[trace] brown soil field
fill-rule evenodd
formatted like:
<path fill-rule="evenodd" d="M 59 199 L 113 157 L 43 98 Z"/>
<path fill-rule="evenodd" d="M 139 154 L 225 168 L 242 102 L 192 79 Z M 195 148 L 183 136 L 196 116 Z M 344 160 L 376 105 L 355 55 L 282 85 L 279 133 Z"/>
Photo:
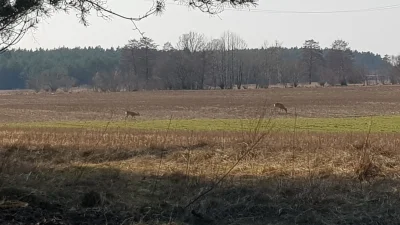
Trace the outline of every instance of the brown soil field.
<path fill-rule="evenodd" d="M 211 118 L 247 118 L 256 117 L 259 113 L 259 109 L 266 103 L 271 107 L 276 102 L 282 102 L 288 109 L 289 115 L 293 115 L 295 109 L 299 117 L 343 117 L 377 115 L 391 115 L 400 113 L 400 86 L 386 86 L 364 87 L 353 86 L 354 87 L 304 88 L 275 88 L 260 90 L 219 90 L 197 91 L 150 91 L 126 93 L 93 93 L 89 92 L 75 93 L 57 93 L 53 94 L 24 92 L 6 92 L 0 93 L 0 122 L 44 121 L 59 120 L 106 120 L 110 118 L 110 114 L 114 113 L 116 118 L 122 119 L 125 110 L 139 111 L 142 119 L 169 119 L 171 116 L 176 119 Z"/>
<path fill-rule="evenodd" d="M 269 126 L 269 119 L 261 119 L 252 130 L 237 132 L 211 131 L 156 131 L 61 128 L 12 128 L 0 127 L 0 224 L 186 224 L 269 224 L 273 225 L 302 224 L 396 224 L 400 219 L 400 180 L 398 175 L 400 170 L 400 133 L 321 133 L 291 131 L 275 133 L 257 130 L 261 126 Z M 264 101 L 272 104 L 276 101 L 286 104 L 291 112 L 295 107 L 300 116 L 309 117 L 357 116 L 362 115 L 390 115 L 399 113 L 399 87 L 391 86 L 376 87 L 314 88 L 252 90 L 210 91 L 165 91 L 122 93 L 85 93 L 29 94 L 12 92 L 0 93 L 0 122 L 44 121 L 49 120 L 107 120 L 111 111 L 123 113 L 126 108 L 144 113 L 144 119 L 169 118 L 172 113 L 175 118 L 238 118 L 258 116 Z"/>

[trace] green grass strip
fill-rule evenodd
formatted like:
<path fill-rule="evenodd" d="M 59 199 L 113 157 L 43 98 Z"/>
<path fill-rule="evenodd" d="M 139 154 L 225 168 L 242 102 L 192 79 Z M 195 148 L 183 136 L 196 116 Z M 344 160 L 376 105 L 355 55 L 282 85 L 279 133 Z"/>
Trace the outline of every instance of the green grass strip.
<path fill-rule="evenodd" d="M 166 130 L 170 124 L 170 130 L 217 131 L 233 131 L 248 130 L 254 128 L 257 123 L 257 119 L 251 120 L 227 119 L 184 119 L 180 120 L 145 120 L 111 121 L 108 128 L 120 128 L 148 130 Z M 371 118 L 369 117 L 355 117 L 353 118 L 297 118 L 297 130 L 310 131 L 333 132 L 367 132 Z M 108 121 L 59 121 L 55 122 L 51 121 L 49 122 L 10 123 L 1 125 L 4 127 L 35 128 L 103 128 L 107 125 Z M 371 132 L 400 132 L 400 116 L 376 116 L 372 118 L 372 123 Z M 294 118 L 277 118 L 271 120 L 271 124 L 267 124 L 268 118 L 263 121 L 261 130 L 268 130 L 272 125 L 274 130 L 283 130 L 281 131 L 293 130 L 294 122 Z"/>

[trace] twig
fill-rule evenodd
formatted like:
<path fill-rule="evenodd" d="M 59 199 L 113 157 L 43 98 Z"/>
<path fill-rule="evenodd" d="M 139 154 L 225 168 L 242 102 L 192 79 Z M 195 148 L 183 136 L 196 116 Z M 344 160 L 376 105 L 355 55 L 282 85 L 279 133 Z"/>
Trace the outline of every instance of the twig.
<path fill-rule="evenodd" d="M 363 143 L 362 150 L 362 156 L 360 156 L 359 163 L 360 169 L 361 167 L 361 165 L 364 164 L 367 156 L 367 148 L 366 148 L 369 142 L 370 132 L 371 134 L 372 122 L 372 116 L 370 117 L 371 119 L 369 125 L 368 132 L 366 136 L 365 142 Z M 359 175 L 360 186 L 362 190 L 362 178 L 361 180 Z M 370 158 L 367 159 L 370 160 Z"/>
<path fill-rule="evenodd" d="M 153 14 L 157 13 L 160 9 L 158 7 L 154 7 L 154 3 L 153 5 L 150 9 L 145 15 L 136 17 L 137 18 L 132 17 L 128 17 L 121 14 L 115 12 L 106 8 L 95 2 L 90 0 L 87 0 L 87 2 L 94 6 L 94 7 L 98 9 L 98 11 L 103 11 L 120 18 L 132 21 L 139 21 L 148 17 Z"/>
<path fill-rule="evenodd" d="M 370 118 L 370 121 L 367 135 L 363 146 L 363 151 L 365 155 L 365 148 L 368 144 L 371 131 L 372 125 L 372 115 Z"/>
<path fill-rule="evenodd" d="M 295 119 L 294 124 L 293 135 L 292 152 L 292 177 L 294 176 L 295 166 L 295 148 L 297 143 L 296 142 L 296 135 L 297 119 L 297 112 L 295 107 Z"/>
<path fill-rule="evenodd" d="M 295 217 L 295 224 L 297 224 L 297 221 L 298 217 L 299 217 L 304 214 L 311 210 L 314 210 L 311 208 L 308 209 L 302 212 Z"/>
<path fill-rule="evenodd" d="M 187 160 L 186 171 L 186 175 L 188 182 L 189 180 L 189 175 L 190 171 L 189 173 L 190 161 L 191 149 L 190 147 L 191 143 L 190 139 L 188 145 L 189 147 L 187 149 Z M 193 129 L 191 132 L 191 138 L 193 138 Z"/>
<path fill-rule="evenodd" d="M 111 115 L 106 125 L 105 129 L 104 129 L 102 134 L 100 135 L 103 136 L 104 136 L 104 135 L 107 130 L 109 126 L 109 124 L 110 124 L 114 114 L 114 111 L 111 111 Z M 101 139 L 99 139 L 95 146 L 96 148 L 100 142 Z"/>
<path fill-rule="evenodd" d="M 160 173 L 163 160 L 164 150 L 165 152 L 166 147 L 165 145 L 170 128 L 172 121 L 172 116 L 171 114 L 169 121 L 168 128 L 167 126 L 167 131 L 164 138 L 162 149 L 160 149 L 160 159 L 158 169 L 156 175 L 156 179 L 154 183 L 153 188 L 152 194 L 154 194 L 154 193 L 156 189 L 159 178 L 159 173 Z"/>
<path fill-rule="evenodd" d="M 83 162 L 82 160 L 81 165 L 78 166 L 79 170 L 80 170 L 79 173 L 76 178 L 74 182 L 77 182 L 83 175 L 85 171 L 88 167 L 83 167 L 82 164 L 83 166 Z M 103 137 L 108 128 L 114 114 L 114 111 L 111 111 L 111 115 L 102 134 L 101 133 L 101 137 Z M 100 137 L 98 141 L 94 146 L 94 148 L 97 147 L 100 142 L 101 138 Z"/>
<path fill-rule="evenodd" d="M 253 142 L 242 155 L 237 160 L 229 169 L 228 171 L 206 190 L 190 201 L 184 208 L 185 209 L 186 209 L 201 198 L 203 197 L 213 190 L 228 176 L 231 172 L 250 152 L 256 148 L 256 147 L 261 141 L 272 129 L 272 128 L 265 133 L 263 133 L 257 137 L 256 136 L 256 132 L 255 134 Z M 261 122 L 264 118 L 265 113 L 265 109 L 260 116 L 259 120 L 255 129 L 258 132 L 261 125 Z M 270 124 L 271 120 L 269 117 L 268 124 Z"/>

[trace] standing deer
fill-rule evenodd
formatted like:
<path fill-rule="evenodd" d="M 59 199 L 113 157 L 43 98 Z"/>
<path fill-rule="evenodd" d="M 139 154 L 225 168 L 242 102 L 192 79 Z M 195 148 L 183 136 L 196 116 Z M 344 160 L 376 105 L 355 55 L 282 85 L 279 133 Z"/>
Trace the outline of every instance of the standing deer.
<path fill-rule="evenodd" d="M 275 109 L 278 108 L 281 110 L 285 110 L 286 114 L 287 112 L 287 108 L 281 103 L 275 103 L 274 105 Z"/>
<path fill-rule="evenodd" d="M 125 114 L 126 115 L 125 119 L 129 116 L 133 117 L 134 118 L 136 117 L 134 116 L 139 116 L 141 115 L 137 112 L 130 111 L 126 111 Z"/>

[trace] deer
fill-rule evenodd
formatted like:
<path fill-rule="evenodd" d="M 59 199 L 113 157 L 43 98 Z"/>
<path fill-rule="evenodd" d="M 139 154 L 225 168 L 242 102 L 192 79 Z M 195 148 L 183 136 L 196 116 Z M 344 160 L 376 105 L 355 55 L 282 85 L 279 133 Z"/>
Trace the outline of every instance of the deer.
<path fill-rule="evenodd" d="M 281 110 L 284 110 L 287 114 L 287 108 L 281 103 L 275 103 L 274 106 L 275 109 L 278 108 Z"/>
<path fill-rule="evenodd" d="M 129 116 L 133 117 L 134 119 L 135 117 L 136 116 L 140 116 L 140 113 L 131 111 L 125 111 L 125 115 L 126 115 L 125 119 Z"/>

